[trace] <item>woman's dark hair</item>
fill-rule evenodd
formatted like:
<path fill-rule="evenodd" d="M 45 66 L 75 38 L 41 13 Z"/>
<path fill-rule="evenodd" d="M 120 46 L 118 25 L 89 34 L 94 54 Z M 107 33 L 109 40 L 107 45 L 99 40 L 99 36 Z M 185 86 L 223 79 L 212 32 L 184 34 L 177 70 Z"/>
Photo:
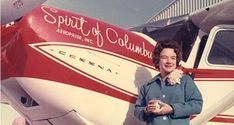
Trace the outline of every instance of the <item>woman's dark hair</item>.
<path fill-rule="evenodd" d="M 174 49 L 174 51 L 176 54 L 176 66 L 179 66 L 179 63 L 181 59 L 181 52 L 179 44 L 175 41 L 170 40 L 166 40 L 164 41 L 158 41 L 154 49 L 153 53 L 153 57 L 152 59 L 154 60 L 152 60 L 155 67 L 156 68 L 158 69 L 159 67 L 160 54 L 163 49 L 166 48 L 170 48 Z"/>

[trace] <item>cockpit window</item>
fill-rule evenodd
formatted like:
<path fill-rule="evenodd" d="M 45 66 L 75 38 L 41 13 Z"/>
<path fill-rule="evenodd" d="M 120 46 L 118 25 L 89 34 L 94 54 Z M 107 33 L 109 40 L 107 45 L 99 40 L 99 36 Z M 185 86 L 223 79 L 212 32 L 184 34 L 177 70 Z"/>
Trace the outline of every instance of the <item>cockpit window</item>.
<path fill-rule="evenodd" d="M 208 57 L 208 62 L 212 64 L 227 65 L 234 65 L 234 31 L 228 30 L 224 31 L 220 31 L 216 34 L 214 42 L 211 48 L 211 50 Z"/>

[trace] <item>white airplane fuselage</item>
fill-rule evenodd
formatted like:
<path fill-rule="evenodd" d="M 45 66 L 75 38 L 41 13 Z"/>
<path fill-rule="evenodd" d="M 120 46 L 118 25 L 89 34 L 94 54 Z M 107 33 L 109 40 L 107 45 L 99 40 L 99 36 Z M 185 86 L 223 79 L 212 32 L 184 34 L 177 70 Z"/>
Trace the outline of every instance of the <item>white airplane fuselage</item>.
<path fill-rule="evenodd" d="M 118 125 L 122 124 L 127 125 L 132 125 L 145 124 L 138 120 L 133 116 L 134 104 L 137 97 L 139 88 L 146 82 L 159 73 L 154 67 L 152 63 L 152 51 L 157 42 L 143 34 L 135 33 L 80 15 L 45 6 L 42 6 L 35 9 L 13 25 L 6 27 L 2 27 L 2 45 L 1 49 L 2 57 L 2 71 L 1 94 L 7 99 L 8 103 L 18 111 L 31 125 L 44 125 L 83 124 Z M 194 80 L 202 93 L 204 100 L 204 105 L 203 112 L 207 112 L 210 107 L 223 100 L 224 97 L 234 91 L 234 70 L 233 66 L 229 67 L 212 68 L 202 62 L 207 57 L 201 57 L 201 61 L 195 72 L 193 68 L 193 52 L 191 54 L 188 61 L 181 64 L 186 71 L 195 73 Z M 216 114 L 213 119 L 209 121 L 208 125 L 217 124 L 233 125 L 234 113 L 233 104 L 228 103 L 226 108 Z M 193 50 L 196 51 L 196 46 Z"/>

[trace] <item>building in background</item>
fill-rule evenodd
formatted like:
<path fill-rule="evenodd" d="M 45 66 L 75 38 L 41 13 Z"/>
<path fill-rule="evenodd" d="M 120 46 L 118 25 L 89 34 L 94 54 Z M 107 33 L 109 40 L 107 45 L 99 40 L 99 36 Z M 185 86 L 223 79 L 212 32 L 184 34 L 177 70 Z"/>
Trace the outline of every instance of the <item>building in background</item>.
<path fill-rule="evenodd" d="M 217 3 L 222 1 L 224 0 L 174 0 L 174 1 L 164 8 L 151 18 L 150 18 L 148 22 L 152 22 L 156 21 L 173 17 L 178 16 L 184 15 L 192 12 L 209 6 Z"/>

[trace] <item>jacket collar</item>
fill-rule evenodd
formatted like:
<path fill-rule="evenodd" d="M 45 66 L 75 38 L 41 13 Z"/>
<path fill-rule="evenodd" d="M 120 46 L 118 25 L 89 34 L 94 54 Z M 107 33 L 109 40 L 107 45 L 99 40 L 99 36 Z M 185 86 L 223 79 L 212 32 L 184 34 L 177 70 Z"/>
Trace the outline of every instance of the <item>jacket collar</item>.
<path fill-rule="evenodd" d="M 149 85 L 155 82 L 156 81 L 158 81 L 160 83 L 161 80 L 160 73 L 159 74 L 152 78 L 152 79 L 148 81 L 147 85 Z"/>

